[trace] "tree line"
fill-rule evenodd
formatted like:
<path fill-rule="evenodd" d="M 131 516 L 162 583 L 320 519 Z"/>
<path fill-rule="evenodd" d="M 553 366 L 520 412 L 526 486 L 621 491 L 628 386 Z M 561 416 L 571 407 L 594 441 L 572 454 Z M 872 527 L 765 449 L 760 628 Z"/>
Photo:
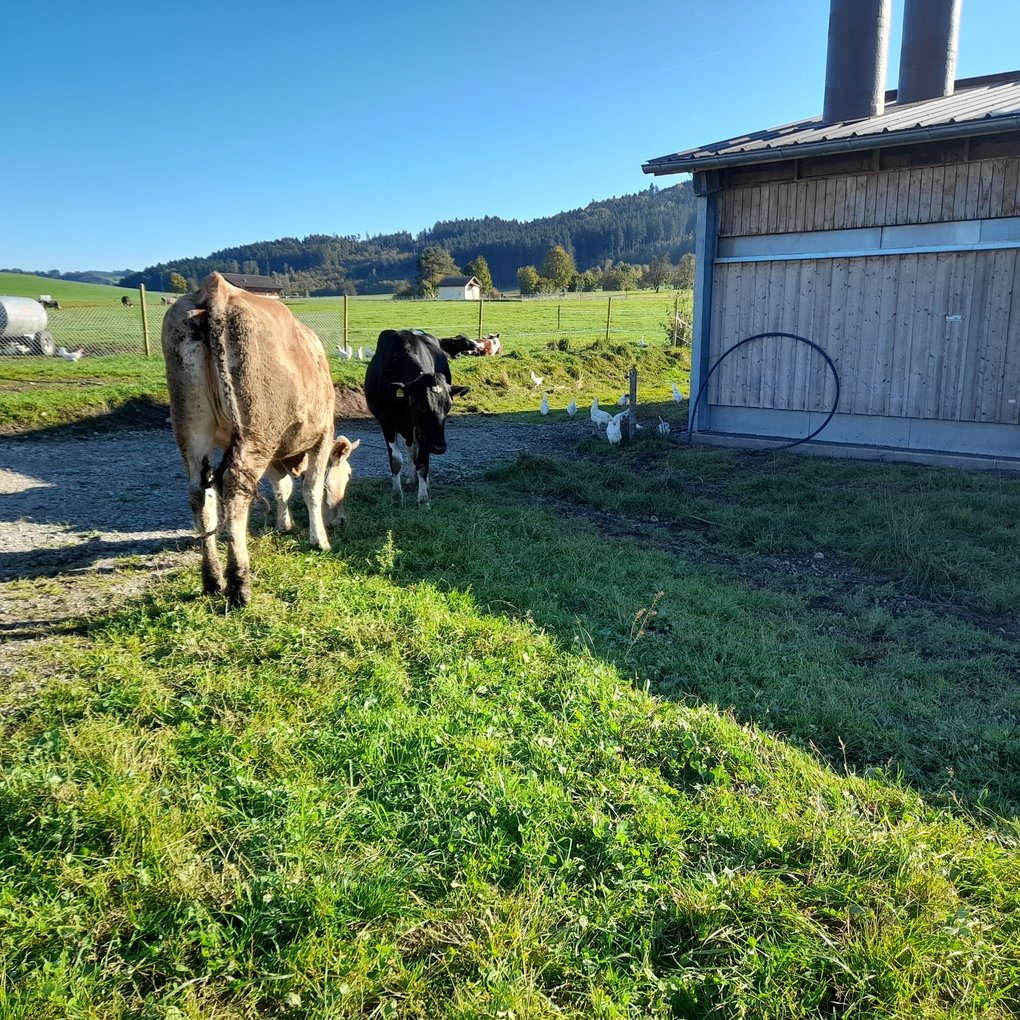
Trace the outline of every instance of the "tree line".
<path fill-rule="evenodd" d="M 550 251 L 558 246 L 571 260 L 580 280 L 571 285 L 583 289 L 641 280 L 657 260 L 677 267 L 683 254 L 693 252 L 694 198 L 689 182 L 665 188 L 653 184 L 641 193 L 592 202 L 583 208 L 525 222 L 491 217 L 437 222 L 432 228 L 413 235 L 407 231 L 369 237 L 315 234 L 301 239 L 291 237 L 222 249 L 203 258 L 187 258 L 159 264 L 125 276 L 120 285 L 170 291 L 170 273 L 176 273 L 190 288 L 214 270 L 274 277 L 287 294 L 312 296 L 363 293 L 428 293 L 428 281 L 435 275 L 430 264 L 423 275 L 421 261 L 427 252 L 429 264 L 442 257 L 445 273 L 480 274 L 467 268 L 480 259 L 491 278 L 490 290 L 514 289 L 520 285 L 518 270 L 533 266 L 542 288 L 549 278 L 541 270 Z"/>

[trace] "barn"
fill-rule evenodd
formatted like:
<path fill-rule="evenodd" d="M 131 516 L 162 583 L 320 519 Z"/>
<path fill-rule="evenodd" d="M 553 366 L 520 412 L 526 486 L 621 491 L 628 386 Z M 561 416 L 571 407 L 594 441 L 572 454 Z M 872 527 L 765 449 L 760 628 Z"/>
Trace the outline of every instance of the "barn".
<path fill-rule="evenodd" d="M 262 275 L 221 273 L 224 279 L 233 285 L 248 291 L 248 292 L 270 297 L 281 298 L 284 289 L 271 277 Z"/>
<path fill-rule="evenodd" d="M 475 276 L 446 276 L 437 283 L 437 295 L 439 300 L 479 300 L 481 296 L 481 283 Z"/>
<path fill-rule="evenodd" d="M 960 0 L 906 0 L 898 89 L 884 91 L 890 0 L 831 0 L 823 115 L 650 160 L 642 168 L 655 176 L 691 172 L 697 199 L 697 259 L 691 389 L 702 393 L 689 422 L 694 440 L 725 445 L 771 447 L 821 431 L 800 449 L 837 455 L 980 467 L 1020 467 L 1020 71 L 954 81 Z M 723 357 L 739 341 L 765 334 Z"/>

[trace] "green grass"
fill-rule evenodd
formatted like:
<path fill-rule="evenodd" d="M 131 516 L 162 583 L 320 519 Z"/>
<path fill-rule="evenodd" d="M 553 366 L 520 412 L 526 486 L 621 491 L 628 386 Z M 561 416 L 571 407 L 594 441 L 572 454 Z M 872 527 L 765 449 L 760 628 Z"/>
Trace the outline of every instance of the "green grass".
<path fill-rule="evenodd" d="M 51 279 L 31 274 L 0 272 L 0 296 L 6 295 L 26 297 L 37 299 L 42 294 L 48 294 L 61 304 L 61 308 L 81 308 L 120 304 L 121 298 L 126 295 L 134 300 L 138 297 L 138 291 L 112 286 Z M 57 314 L 55 310 L 50 313 L 51 318 Z"/>
<path fill-rule="evenodd" d="M 85 423 L 98 424 L 103 416 L 119 414 L 119 421 L 136 412 L 151 420 L 162 421 L 168 412 L 165 376 L 162 360 L 138 358 L 84 358 L 75 364 L 59 359 L 0 359 L 0 431 L 21 432 L 44 428 Z"/>
<path fill-rule="evenodd" d="M 434 485 L 432 514 L 391 507 L 386 480 L 355 483 L 350 524 L 331 555 L 308 554 L 303 538 L 255 537 L 253 605 L 233 614 L 200 597 L 194 570 L 157 588 L 151 598 L 40 654 L 55 675 L 36 696 L 0 699 L 0 1015 L 7 1017 L 395 1017 L 1008 1018 L 1020 1008 L 1016 641 L 989 616 L 1014 594 L 1017 544 L 1008 545 L 1020 484 L 1010 477 L 673 449 L 648 441 L 619 451 L 591 440 L 576 464 L 529 456 L 470 485 Z"/>

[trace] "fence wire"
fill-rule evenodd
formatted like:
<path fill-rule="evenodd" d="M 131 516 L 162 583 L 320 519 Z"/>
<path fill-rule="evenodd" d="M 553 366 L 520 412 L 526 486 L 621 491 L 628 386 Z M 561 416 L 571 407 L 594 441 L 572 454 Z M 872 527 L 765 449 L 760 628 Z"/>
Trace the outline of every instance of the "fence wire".
<path fill-rule="evenodd" d="M 548 342 L 607 339 L 613 341 L 662 343 L 668 340 L 668 325 L 678 311 L 683 323 L 689 323 L 692 315 L 690 292 L 664 293 L 609 297 L 599 294 L 568 295 L 558 298 L 482 302 L 397 301 L 368 298 L 340 299 L 323 299 L 287 302 L 296 316 L 318 335 L 329 355 L 345 349 L 355 358 L 360 347 L 365 357 L 375 345 L 381 329 L 419 328 L 438 336 L 502 334 L 503 342 L 544 340 Z M 30 336 L 0 336 L 0 358 L 105 357 L 161 357 L 161 333 L 163 320 L 173 299 L 147 294 L 144 299 L 132 292 L 126 298 L 113 298 L 101 304 L 48 308 L 46 328 Z"/>

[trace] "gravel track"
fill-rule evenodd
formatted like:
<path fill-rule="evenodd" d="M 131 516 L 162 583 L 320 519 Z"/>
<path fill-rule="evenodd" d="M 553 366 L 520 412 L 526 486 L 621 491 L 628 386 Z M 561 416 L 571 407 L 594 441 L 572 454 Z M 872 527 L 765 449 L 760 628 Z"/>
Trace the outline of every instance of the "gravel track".
<path fill-rule="evenodd" d="M 6 646 L 0 660 L 0 690 L 17 672 L 25 651 L 49 635 L 81 631 L 91 615 L 141 594 L 157 577 L 197 559 L 181 458 L 168 425 L 163 429 L 0 438 L 0 644 Z M 447 424 L 448 453 L 431 461 L 434 486 L 473 475 L 499 461 L 528 450 L 568 456 L 593 429 L 587 418 L 535 423 L 508 423 L 491 416 L 453 416 Z M 388 476 L 384 440 L 372 420 L 339 421 L 337 430 L 362 443 L 352 459 L 354 480 Z"/>

